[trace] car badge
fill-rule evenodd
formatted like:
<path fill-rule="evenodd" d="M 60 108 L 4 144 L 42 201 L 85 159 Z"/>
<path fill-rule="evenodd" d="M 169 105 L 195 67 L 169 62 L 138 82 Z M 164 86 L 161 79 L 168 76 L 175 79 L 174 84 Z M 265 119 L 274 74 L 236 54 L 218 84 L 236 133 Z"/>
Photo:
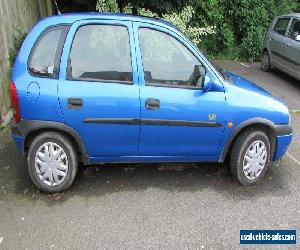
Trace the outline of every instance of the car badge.
<path fill-rule="evenodd" d="M 208 117 L 208 119 L 212 121 L 212 120 L 216 120 L 217 117 L 216 114 L 209 114 Z"/>

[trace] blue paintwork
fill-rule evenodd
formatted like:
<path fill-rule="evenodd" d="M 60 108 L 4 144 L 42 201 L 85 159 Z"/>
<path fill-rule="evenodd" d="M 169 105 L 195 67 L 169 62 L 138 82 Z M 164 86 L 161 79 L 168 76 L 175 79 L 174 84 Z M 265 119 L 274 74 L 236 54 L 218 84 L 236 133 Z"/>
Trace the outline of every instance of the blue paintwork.
<path fill-rule="evenodd" d="M 285 135 L 283 136 L 277 136 L 276 141 L 276 150 L 273 159 L 275 161 L 280 159 L 286 152 L 288 148 L 288 145 L 291 143 L 292 139 L 292 135 Z"/>
<path fill-rule="evenodd" d="M 197 121 L 208 121 L 208 114 L 216 114 L 217 118 L 215 121 L 221 123 L 223 127 L 208 128 L 210 127 L 163 126 L 159 125 L 143 126 L 141 128 L 139 155 L 146 156 L 196 156 L 207 157 L 205 156 L 215 157 L 220 150 L 220 141 L 224 132 L 225 120 L 225 98 L 223 86 L 218 81 L 217 77 L 209 72 L 207 76 L 219 86 L 219 91 L 206 92 L 202 90 L 181 89 L 165 87 L 145 86 L 143 67 L 139 67 L 139 74 L 140 96 L 141 104 L 144 104 L 147 98 L 155 98 L 160 100 L 160 109 L 156 111 L 150 111 L 145 108 L 145 105 L 141 105 L 141 119 L 148 119 L 188 120 Z M 166 27 L 158 27 L 153 24 L 148 24 L 136 22 L 133 26 L 134 30 L 135 40 L 138 40 L 138 30 L 140 26 L 156 29 L 163 32 L 167 32 L 178 40 L 182 40 L 177 31 L 170 30 Z M 201 56 L 193 46 L 183 41 L 186 47 L 196 55 L 200 61 L 203 61 Z M 139 45 L 136 50 L 138 65 L 142 65 L 142 59 Z"/>
<path fill-rule="evenodd" d="M 219 161 L 225 145 L 238 125 L 252 118 L 264 118 L 274 125 L 289 123 L 289 115 L 287 106 L 280 100 L 256 85 L 236 75 L 229 73 L 233 80 L 225 80 L 199 50 L 174 26 L 166 22 L 142 17 L 136 17 L 118 14 L 95 14 L 74 14 L 51 17 L 41 20 L 30 33 L 23 44 L 15 63 L 12 79 L 16 85 L 20 102 L 22 119 L 55 121 L 67 124 L 80 134 L 87 149 L 91 163 L 106 162 L 130 162 L 141 161 L 145 162 L 170 161 L 201 161 L 212 162 Z M 129 33 L 132 59 L 133 77 L 133 85 L 127 85 L 112 83 L 72 81 L 66 79 L 66 68 L 68 56 L 73 38 L 78 27 L 91 22 L 98 23 L 121 24 L 127 26 Z M 173 36 L 183 43 L 202 63 L 207 69 L 211 87 L 209 91 L 190 89 L 147 86 L 145 84 L 137 31 L 140 26 L 153 28 L 167 33 Z M 46 27 L 62 23 L 72 25 L 67 36 L 61 59 L 59 79 L 50 79 L 31 76 L 27 70 L 27 61 L 31 50 L 37 38 Z M 137 125 L 90 124 L 84 123 L 82 119 L 91 118 L 113 118 L 158 119 L 197 121 L 209 122 L 209 114 L 216 114 L 216 122 L 220 123 L 222 127 L 191 127 L 187 126 Z M 292 135 L 277 136 L 274 161 L 279 159 L 285 152 L 292 139 Z M 84 104 L 82 110 L 70 110 L 67 106 L 67 98 L 82 98 Z M 146 98 L 153 98 L 160 99 L 161 106 L 159 111 L 148 111 L 145 107 Z M 24 138 L 15 135 L 15 139 L 18 149 L 22 151 Z M 229 121 L 235 125 L 232 129 L 226 128 Z M 31 92 L 28 96 L 28 87 L 30 83 L 35 83 L 29 88 Z"/>
<path fill-rule="evenodd" d="M 65 123 L 75 129 L 81 135 L 91 157 L 102 156 L 136 155 L 138 151 L 140 131 L 140 125 L 129 125 L 95 124 L 81 122 L 86 118 L 131 118 L 140 119 L 140 113 L 139 86 L 135 84 L 129 85 L 114 83 L 79 81 L 74 81 L 66 80 L 66 70 L 68 57 L 74 35 L 77 29 L 81 26 L 91 22 L 83 20 L 75 23 L 71 28 L 66 39 L 65 45 L 62 56 L 58 89 L 60 103 L 64 117 Z M 135 58 L 135 49 L 132 31 L 132 23 L 127 21 L 95 21 L 92 23 L 101 23 L 120 24 L 125 25 L 131 34 L 130 39 L 132 54 L 132 58 Z M 82 98 L 84 107 L 80 110 L 69 110 L 67 102 L 68 98 Z M 132 59 L 132 65 L 134 78 L 133 81 L 137 83 L 137 68 L 136 61 Z"/>
<path fill-rule="evenodd" d="M 19 135 L 13 134 L 13 138 L 16 145 L 17 149 L 20 153 L 23 153 L 24 151 L 24 137 Z"/>

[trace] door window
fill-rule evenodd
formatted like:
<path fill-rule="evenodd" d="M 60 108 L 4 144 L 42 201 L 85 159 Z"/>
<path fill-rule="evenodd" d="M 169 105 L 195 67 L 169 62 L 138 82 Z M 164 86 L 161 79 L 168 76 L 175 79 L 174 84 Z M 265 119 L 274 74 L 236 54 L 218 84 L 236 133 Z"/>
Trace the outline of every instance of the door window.
<path fill-rule="evenodd" d="M 201 64 L 197 58 L 180 42 L 175 38 L 163 32 L 148 28 L 139 28 L 139 38 L 146 85 L 147 84 L 159 84 L 164 86 L 201 88 L 203 80 L 204 74 L 201 70 L 202 69 Z"/>
<path fill-rule="evenodd" d="M 295 40 L 298 35 L 300 35 L 300 20 L 296 19 L 294 19 L 292 23 L 289 36 L 294 40 Z"/>
<path fill-rule="evenodd" d="M 31 74 L 35 76 L 43 77 L 58 78 L 60 59 L 63 46 L 69 27 L 68 25 L 57 26 L 51 27 L 47 29 L 41 34 L 39 38 L 35 44 L 31 53 L 30 58 L 28 64 L 28 68 Z"/>
<path fill-rule="evenodd" d="M 274 27 L 274 31 L 279 34 L 283 36 L 285 36 L 288 26 L 290 19 L 291 18 L 279 18 L 276 23 Z"/>
<path fill-rule="evenodd" d="M 86 25 L 79 28 L 73 41 L 68 63 L 68 74 L 67 72 L 68 79 L 95 81 L 119 82 L 128 83 L 132 83 L 132 69 L 129 36 L 127 28 L 123 26 L 111 25 L 100 25 L 95 24 L 91 25 Z"/>

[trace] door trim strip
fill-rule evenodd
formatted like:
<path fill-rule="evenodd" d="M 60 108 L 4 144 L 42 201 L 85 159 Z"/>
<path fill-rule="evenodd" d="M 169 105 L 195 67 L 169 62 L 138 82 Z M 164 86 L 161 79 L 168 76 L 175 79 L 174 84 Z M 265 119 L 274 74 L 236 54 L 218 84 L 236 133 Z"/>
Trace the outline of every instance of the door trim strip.
<path fill-rule="evenodd" d="M 217 122 L 196 121 L 182 120 L 178 120 L 156 119 L 148 119 L 116 118 L 87 118 L 82 121 L 85 123 L 109 124 L 131 125 L 149 125 L 170 126 L 179 126 L 200 127 L 222 127 L 222 124 Z"/>
<path fill-rule="evenodd" d="M 297 66 L 300 66 L 300 63 L 297 62 L 285 56 L 280 54 L 281 53 L 274 52 L 276 51 L 271 50 L 271 53 L 277 56 L 277 57 L 281 57 L 280 58 L 289 62 Z"/>

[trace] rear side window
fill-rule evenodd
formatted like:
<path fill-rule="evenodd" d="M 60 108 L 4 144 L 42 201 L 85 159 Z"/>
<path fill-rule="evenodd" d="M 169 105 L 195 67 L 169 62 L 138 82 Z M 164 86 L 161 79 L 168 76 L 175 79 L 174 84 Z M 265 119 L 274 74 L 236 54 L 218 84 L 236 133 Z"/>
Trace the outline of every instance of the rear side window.
<path fill-rule="evenodd" d="M 97 81 L 117 82 L 126 83 L 132 83 L 132 68 L 130 47 L 128 29 L 124 26 L 96 24 L 81 26 L 77 31 L 72 46 L 68 63 L 68 71 L 67 73 L 68 79 L 76 80 Z"/>
<path fill-rule="evenodd" d="M 274 31 L 283 36 L 285 35 L 287 30 L 290 19 L 291 18 L 279 18 L 276 23 L 274 27 Z"/>
<path fill-rule="evenodd" d="M 31 53 L 28 65 L 28 69 L 32 75 L 42 77 L 57 78 L 59 73 L 59 67 L 62 50 L 66 36 L 70 26 L 66 25 L 62 25 L 60 26 L 54 26 L 47 29 L 41 34 L 34 46 Z"/>

